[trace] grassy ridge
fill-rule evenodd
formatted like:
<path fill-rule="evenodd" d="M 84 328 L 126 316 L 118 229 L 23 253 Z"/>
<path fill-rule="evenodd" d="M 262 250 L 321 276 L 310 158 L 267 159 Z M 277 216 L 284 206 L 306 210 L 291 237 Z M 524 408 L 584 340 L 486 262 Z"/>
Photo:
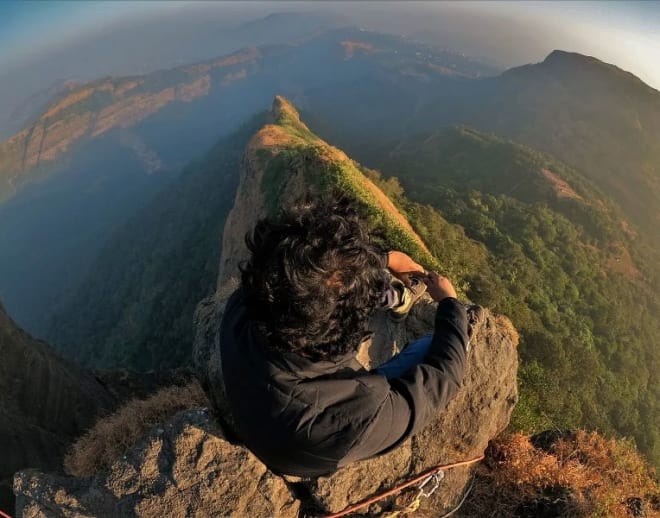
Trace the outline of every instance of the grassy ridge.
<path fill-rule="evenodd" d="M 279 130 L 279 141 L 276 147 L 259 147 L 256 152 L 264 172 L 262 187 L 268 212 L 272 214 L 280 207 L 287 179 L 292 172 L 300 171 L 309 190 L 321 196 L 333 190 L 337 190 L 353 198 L 359 204 L 372 227 L 379 230 L 388 246 L 405 252 L 429 268 L 439 269 L 440 265 L 421 239 L 410 226 L 405 218 L 378 187 L 364 173 L 360 166 L 338 150 L 324 142 L 311 132 L 301 120 L 294 107 L 284 99 L 278 96 L 273 109 L 274 126 Z"/>

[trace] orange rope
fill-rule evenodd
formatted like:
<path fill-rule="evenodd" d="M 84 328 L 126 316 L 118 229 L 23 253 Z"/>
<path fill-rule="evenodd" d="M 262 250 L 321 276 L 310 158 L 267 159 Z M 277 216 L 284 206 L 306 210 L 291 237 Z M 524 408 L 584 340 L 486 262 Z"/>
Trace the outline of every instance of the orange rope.
<path fill-rule="evenodd" d="M 466 461 L 462 461 L 445 465 L 437 466 L 422 473 L 414 478 L 391 489 L 350 506 L 339 512 L 325 516 L 324 518 L 337 518 L 341 517 L 386 498 L 420 482 L 429 477 L 441 471 L 457 467 L 470 465 L 478 462 L 484 459 L 484 454 L 476 458 Z"/>
<path fill-rule="evenodd" d="M 1 510 L 0 511 L 0 517 L 3 518 L 11 518 L 11 516 L 5 513 Z"/>

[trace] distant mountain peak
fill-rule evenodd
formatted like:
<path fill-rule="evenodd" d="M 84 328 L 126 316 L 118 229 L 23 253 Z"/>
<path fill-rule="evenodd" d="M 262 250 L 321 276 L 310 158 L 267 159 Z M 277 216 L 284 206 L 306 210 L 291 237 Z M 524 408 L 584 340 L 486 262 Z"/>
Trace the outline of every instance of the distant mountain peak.
<path fill-rule="evenodd" d="M 619 73 L 627 73 L 615 66 L 602 61 L 595 57 L 575 52 L 556 49 L 549 54 L 542 63 L 542 65 L 551 66 L 567 66 L 572 67 L 576 66 L 581 67 L 598 67 L 602 70 L 615 71 Z"/>
<path fill-rule="evenodd" d="M 573 60 L 597 60 L 593 57 L 582 54 L 575 52 L 555 49 L 545 58 L 544 63 L 548 63 L 555 62 Z"/>
<path fill-rule="evenodd" d="M 656 91 L 635 75 L 617 66 L 603 61 L 595 57 L 579 53 L 556 49 L 551 52 L 542 62 L 511 68 L 502 75 L 515 76 L 520 74 L 532 77 L 538 73 L 548 73 L 558 77 L 561 76 L 572 83 L 578 82 L 582 79 L 587 78 L 600 83 L 605 87 L 616 84 L 626 88 L 631 87 L 636 88 L 645 93 L 655 95 Z"/>

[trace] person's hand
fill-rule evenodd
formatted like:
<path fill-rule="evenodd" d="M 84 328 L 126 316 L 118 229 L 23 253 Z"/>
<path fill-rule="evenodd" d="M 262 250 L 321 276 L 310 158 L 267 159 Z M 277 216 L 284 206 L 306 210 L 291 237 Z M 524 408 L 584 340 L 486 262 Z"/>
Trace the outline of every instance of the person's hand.
<path fill-rule="evenodd" d="M 427 286 L 428 292 L 435 302 L 439 302 L 447 297 L 456 298 L 457 296 L 456 292 L 451 282 L 448 278 L 442 276 L 433 271 L 428 273 L 424 280 Z"/>
<path fill-rule="evenodd" d="M 388 254 L 388 268 L 394 276 L 403 282 L 406 286 L 410 287 L 410 273 L 419 272 L 421 277 L 423 277 L 425 271 L 423 267 L 417 263 L 405 253 L 398 251 L 390 251 Z"/>

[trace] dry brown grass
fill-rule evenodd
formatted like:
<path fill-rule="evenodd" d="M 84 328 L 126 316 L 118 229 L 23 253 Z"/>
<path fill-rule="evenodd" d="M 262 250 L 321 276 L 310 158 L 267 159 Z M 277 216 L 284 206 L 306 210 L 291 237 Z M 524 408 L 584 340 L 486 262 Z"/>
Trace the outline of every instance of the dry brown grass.
<path fill-rule="evenodd" d="M 579 201 L 584 199 L 576 192 L 572 188 L 565 180 L 561 179 L 558 175 L 547 169 L 542 169 L 541 172 L 544 177 L 550 182 L 554 189 L 558 197 L 578 199 Z"/>
<path fill-rule="evenodd" d="M 610 244 L 608 249 L 609 257 L 607 264 L 609 270 L 626 276 L 631 279 L 642 279 L 642 272 L 636 267 L 632 258 L 627 248 L 620 242 Z"/>
<path fill-rule="evenodd" d="M 519 344 L 519 334 L 511 321 L 508 317 L 501 315 L 494 315 L 493 318 L 497 323 L 499 328 L 505 330 L 507 335 L 511 335 L 510 336 L 516 348 Z"/>
<path fill-rule="evenodd" d="M 187 409 L 208 406 L 208 400 L 197 381 L 182 387 L 177 386 L 164 388 L 144 400 L 136 399 L 128 402 L 113 414 L 100 420 L 72 446 L 64 460 L 64 469 L 68 474 L 80 477 L 89 477 L 106 467 L 133 445 L 155 425 L 168 419 L 178 412 Z"/>
<path fill-rule="evenodd" d="M 660 487 L 652 469 L 629 442 L 607 439 L 596 433 L 577 431 L 571 437 L 559 439 L 544 450 L 534 447 L 528 436 L 517 434 L 497 439 L 490 447 L 486 462 L 480 467 L 474 490 L 461 510 L 460 516 L 491 516 L 505 517 L 520 516 L 629 517 L 635 516 L 631 508 L 632 499 L 640 499 L 645 513 L 637 516 L 660 516 Z"/>
<path fill-rule="evenodd" d="M 303 144 L 304 141 L 290 134 L 282 128 L 273 124 L 269 124 L 262 127 L 252 138 L 248 148 L 251 151 L 264 148 L 280 148 L 286 146 L 293 146 Z"/>

